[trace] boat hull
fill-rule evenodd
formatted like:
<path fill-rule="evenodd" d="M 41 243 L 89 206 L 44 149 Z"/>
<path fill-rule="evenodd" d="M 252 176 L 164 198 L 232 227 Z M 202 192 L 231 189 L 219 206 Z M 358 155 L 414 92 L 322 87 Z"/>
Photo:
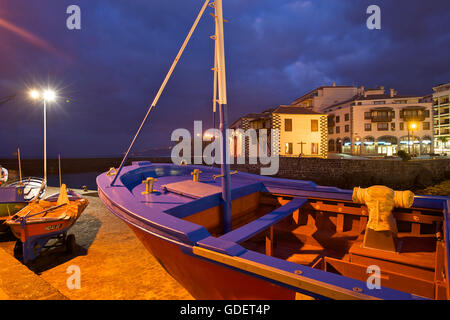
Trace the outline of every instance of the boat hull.
<path fill-rule="evenodd" d="M 180 246 L 161 239 L 129 224 L 130 228 L 145 247 L 157 260 L 171 276 L 181 284 L 195 299 L 206 300 L 293 300 L 296 296 L 296 292 L 294 291 L 244 273 L 238 272 L 227 267 L 200 259 L 184 252 Z"/>
<path fill-rule="evenodd" d="M 123 178 L 118 180 L 124 184 L 111 186 L 112 176 L 104 174 L 97 178 L 99 197 L 110 211 L 128 225 L 145 247 L 170 274 L 197 299 L 273 300 L 314 299 L 364 299 L 415 300 L 424 298 L 414 294 L 385 287 L 378 290 L 369 290 L 365 281 L 359 280 L 270 256 L 242 247 L 240 243 L 251 236 L 248 229 L 241 227 L 224 235 L 217 235 L 206 226 L 214 224 L 215 219 L 213 207 L 219 205 L 220 195 L 202 196 L 197 200 L 189 199 L 197 191 L 183 189 L 181 194 L 174 194 L 176 187 L 169 187 L 162 185 L 167 181 L 178 187 L 177 181 L 184 181 L 186 172 L 197 169 L 203 170 L 203 181 L 211 181 L 206 189 L 214 189 L 213 180 L 209 180 L 209 176 L 216 174 L 215 169 L 197 166 L 182 167 L 174 165 L 155 165 L 147 163 L 135 163 L 131 166 L 124 168 Z M 305 182 L 261 177 L 242 173 L 234 179 L 235 187 L 232 193 L 233 201 L 243 199 L 233 205 L 237 212 L 250 203 L 255 191 L 279 195 L 288 194 L 298 198 L 290 202 L 294 205 L 304 203 L 306 194 L 325 199 L 339 199 L 339 201 L 351 201 L 351 192 L 333 188 L 316 186 Z M 159 190 L 152 196 L 146 195 L 143 183 L 148 177 L 158 173 Z M 443 204 L 447 199 L 419 199 L 416 204 L 434 206 L 438 209 L 446 208 Z M 270 213 L 251 223 L 265 224 Z M 200 216 L 205 227 L 197 225 Z M 242 180 L 254 183 L 242 186 Z M 265 183 L 262 187 L 257 179 Z M 263 228 L 254 234 L 261 232 Z"/>

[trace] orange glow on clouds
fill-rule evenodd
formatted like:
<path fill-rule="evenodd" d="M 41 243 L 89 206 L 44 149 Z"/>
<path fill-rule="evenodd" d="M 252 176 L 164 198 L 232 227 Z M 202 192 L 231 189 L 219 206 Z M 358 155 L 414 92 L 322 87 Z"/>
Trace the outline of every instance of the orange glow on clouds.
<path fill-rule="evenodd" d="M 7 30 L 12 32 L 25 40 L 30 43 L 45 50 L 63 58 L 68 59 L 68 57 L 50 44 L 24 29 L 15 25 L 12 23 L 0 18 L 0 28 L 2 27 Z"/>

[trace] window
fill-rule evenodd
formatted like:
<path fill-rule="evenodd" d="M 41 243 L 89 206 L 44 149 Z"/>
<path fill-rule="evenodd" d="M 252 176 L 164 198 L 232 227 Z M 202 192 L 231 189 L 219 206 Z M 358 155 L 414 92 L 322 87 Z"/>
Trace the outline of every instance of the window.
<path fill-rule="evenodd" d="M 371 131 L 372 129 L 372 124 L 370 123 L 366 123 L 365 126 L 365 131 Z"/>
<path fill-rule="evenodd" d="M 311 145 L 312 147 L 311 152 L 313 155 L 317 155 L 319 152 L 319 147 L 318 149 L 319 144 L 317 143 L 312 143 Z"/>
<path fill-rule="evenodd" d="M 335 133 L 334 132 L 334 128 L 333 127 L 329 127 L 328 129 L 328 133 L 331 134 Z"/>
<path fill-rule="evenodd" d="M 378 123 L 377 126 L 378 131 L 388 131 L 389 129 L 389 124 L 387 123 Z"/>
<path fill-rule="evenodd" d="M 336 123 L 339 123 L 340 121 L 340 116 L 336 116 Z"/>
<path fill-rule="evenodd" d="M 285 148 L 285 153 L 288 154 L 293 154 L 293 144 L 291 143 L 286 143 Z"/>
<path fill-rule="evenodd" d="M 312 132 L 316 132 L 320 131 L 318 129 L 318 120 L 311 120 L 311 130 Z"/>
<path fill-rule="evenodd" d="M 349 125 L 345 125 L 345 132 L 349 132 L 350 130 L 349 131 L 350 127 Z"/>
<path fill-rule="evenodd" d="M 395 122 L 391 123 L 391 131 L 395 131 L 395 123 L 393 123 Z"/>
<path fill-rule="evenodd" d="M 430 130 L 430 122 L 423 122 L 423 130 Z"/>
<path fill-rule="evenodd" d="M 387 103 L 384 101 L 374 101 L 374 104 L 377 105 L 381 105 Z"/>
<path fill-rule="evenodd" d="M 336 128 L 336 134 L 339 134 L 340 132 L 340 128 L 338 125 Z"/>
<path fill-rule="evenodd" d="M 334 140 L 330 140 L 328 143 L 328 151 L 333 152 L 335 151 L 335 142 Z"/>
<path fill-rule="evenodd" d="M 402 121 L 400 124 L 400 130 L 402 130 L 403 132 L 404 128 L 404 124 Z"/>
<path fill-rule="evenodd" d="M 345 121 L 349 121 L 349 114 L 347 114 L 349 113 L 345 114 Z"/>
<path fill-rule="evenodd" d="M 285 119 L 285 131 L 287 132 L 291 132 L 292 130 L 292 119 Z"/>
<path fill-rule="evenodd" d="M 366 120 L 370 120 L 372 117 L 371 112 L 365 112 L 364 115 L 364 119 Z"/>

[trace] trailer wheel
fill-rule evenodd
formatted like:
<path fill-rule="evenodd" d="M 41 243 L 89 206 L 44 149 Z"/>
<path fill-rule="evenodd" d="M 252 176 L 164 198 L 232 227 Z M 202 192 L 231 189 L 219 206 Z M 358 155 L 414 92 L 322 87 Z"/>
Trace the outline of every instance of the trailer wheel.
<path fill-rule="evenodd" d="M 70 254 L 72 254 L 75 250 L 76 242 L 75 235 L 71 234 L 67 236 L 66 241 L 66 251 Z"/>
<path fill-rule="evenodd" d="M 17 257 L 22 257 L 23 255 L 23 245 L 21 241 L 19 240 L 17 240 L 14 247 L 14 256 Z"/>

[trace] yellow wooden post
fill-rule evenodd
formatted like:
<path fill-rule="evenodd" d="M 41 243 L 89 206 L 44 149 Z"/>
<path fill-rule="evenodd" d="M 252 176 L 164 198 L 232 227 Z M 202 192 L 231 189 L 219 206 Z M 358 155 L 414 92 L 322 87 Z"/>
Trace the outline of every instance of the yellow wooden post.
<path fill-rule="evenodd" d="M 147 195 L 145 194 L 150 194 L 154 192 L 153 187 L 154 182 L 158 181 L 157 180 L 157 179 L 152 177 L 148 177 L 147 179 L 142 181 L 143 185 L 145 182 L 146 186 L 146 190 L 141 194 Z"/>
<path fill-rule="evenodd" d="M 199 182 L 199 177 L 200 173 L 201 173 L 203 172 L 198 169 L 195 169 L 192 173 L 191 171 L 191 175 L 193 176 L 193 181 L 195 182 Z"/>

